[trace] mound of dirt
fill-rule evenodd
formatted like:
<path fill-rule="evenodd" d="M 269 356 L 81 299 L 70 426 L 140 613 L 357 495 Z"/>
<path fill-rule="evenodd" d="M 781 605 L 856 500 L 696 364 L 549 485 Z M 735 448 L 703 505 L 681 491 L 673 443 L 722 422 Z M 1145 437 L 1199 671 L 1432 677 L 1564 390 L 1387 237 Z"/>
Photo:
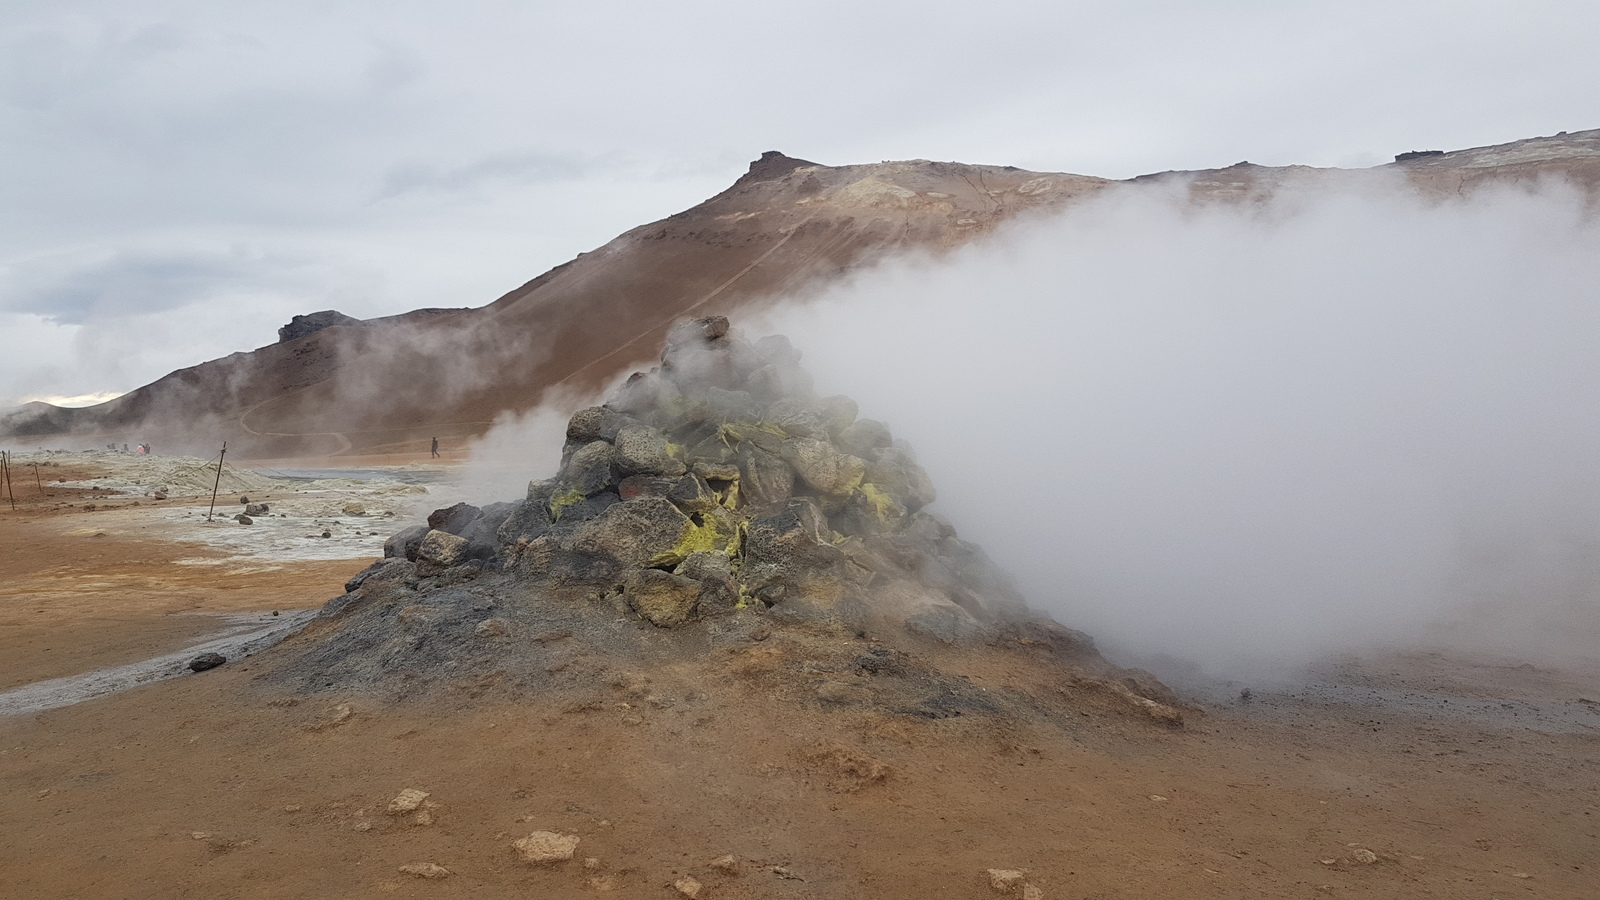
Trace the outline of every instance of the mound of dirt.
<path fill-rule="evenodd" d="M 1048 715 L 1080 709 L 1087 692 L 1110 705 L 1171 726 L 1182 722 L 1171 692 L 1146 673 L 1115 668 L 1097 653 L 1089 637 L 1037 614 L 981 550 L 924 508 L 936 497 L 929 476 L 882 423 L 860 418 L 848 397 L 816 397 L 797 351 L 781 336 L 746 342 L 720 316 L 684 322 L 670 332 L 659 368 L 633 376 L 606 404 L 573 415 L 559 473 L 530 483 L 525 499 L 480 508 L 458 503 L 391 537 L 384 559 L 350 579 L 345 595 L 328 603 L 316 625 L 287 645 L 272 679 L 308 691 L 365 689 L 395 696 L 462 690 L 474 695 L 494 689 L 568 695 L 574 704 L 603 702 L 609 689 L 629 689 L 630 670 L 669 671 L 681 664 L 718 667 L 729 679 L 757 679 L 774 691 L 802 691 L 829 705 L 868 705 L 927 719 L 969 714 Z M 944 662 L 998 651 L 1050 657 L 1042 683 L 1001 694 L 975 688 Z"/>

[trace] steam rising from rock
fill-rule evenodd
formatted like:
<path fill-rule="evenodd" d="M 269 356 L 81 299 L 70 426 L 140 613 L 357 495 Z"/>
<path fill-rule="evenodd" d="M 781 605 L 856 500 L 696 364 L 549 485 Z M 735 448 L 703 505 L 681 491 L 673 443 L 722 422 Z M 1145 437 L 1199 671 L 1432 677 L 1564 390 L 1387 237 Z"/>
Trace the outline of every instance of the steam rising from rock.
<path fill-rule="evenodd" d="M 1265 204 L 1195 206 L 1182 191 L 1127 189 L 949 257 L 887 265 L 775 314 L 764 324 L 803 345 L 823 392 L 849 384 L 867 414 L 883 415 L 915 446 L 941 492 L 940 509 L 1019 578 L 1030 600 L 1092 633 L 1126 662 L 1166 659 L 1165 675 L 1196 663 L 1214 675 L 1261 676 L 1327 653 L 1398 641 L 1439 642 L 1544 660 L 1596 652 L 1600 535 L 1600 230 L 1582 197 L 1555 184 L 1437 203 L 1414 199 L 1399 184 L 1342 185 L 1339 194 L 1289 188 Z"/>

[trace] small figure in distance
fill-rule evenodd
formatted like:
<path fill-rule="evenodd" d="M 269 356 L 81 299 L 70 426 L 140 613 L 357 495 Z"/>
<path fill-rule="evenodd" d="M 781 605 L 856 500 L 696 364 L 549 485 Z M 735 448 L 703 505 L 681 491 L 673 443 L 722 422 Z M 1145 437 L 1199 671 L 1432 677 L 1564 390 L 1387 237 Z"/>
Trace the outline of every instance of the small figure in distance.
<path fill-rule="evenodd" d="M 440 457 L 439 448 L 439 443 L 437 437 L 433 437 L 431 445 L 431 458 L 436 458 Z"/>

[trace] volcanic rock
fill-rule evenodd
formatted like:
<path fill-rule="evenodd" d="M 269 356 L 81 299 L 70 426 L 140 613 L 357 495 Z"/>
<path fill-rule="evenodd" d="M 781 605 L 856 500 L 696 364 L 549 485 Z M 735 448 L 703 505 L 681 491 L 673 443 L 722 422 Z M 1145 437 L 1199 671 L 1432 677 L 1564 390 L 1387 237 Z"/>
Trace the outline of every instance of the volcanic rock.
<path fill-rule="evenodd" d="M 458 503 L 450 507 L 435 510 L 428 516 L 427 525 L 432 529 L 459 536 L 475 521 L 481 516 L 482 512 L 478 507 L 465 503 Z"/>
<path fill-rule="evenodd" d="M 214 652 L 207 652 L 197 656 L 188 662 L 188 668 L 195 672 L 206 671 L 221 666 L 227 662 L 226 657 Z"/>
<path fill-rule="evenodd" d="M 466 539 L 440 530 L 430 530 L 420 543 L 417 555 L 417 561 L 446 569 L 466 561 L 469 543 Z"/>
<path fill-rule="evenodd" d="M 703 588 L 702 582 L 692 578 L 678 575 L 657 569 L 642 569 L 631 575 L 624 587 L 624 597 L 629 607 L 646 620 L 659 627 L 669 628 L 683 624 L 692 616 Z"/>

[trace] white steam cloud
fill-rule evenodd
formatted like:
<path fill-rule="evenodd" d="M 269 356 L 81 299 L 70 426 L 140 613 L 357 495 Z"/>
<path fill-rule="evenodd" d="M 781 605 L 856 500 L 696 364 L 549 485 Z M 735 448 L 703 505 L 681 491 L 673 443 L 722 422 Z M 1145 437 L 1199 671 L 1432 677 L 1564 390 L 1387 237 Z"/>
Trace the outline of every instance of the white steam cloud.
<path fill-rule="evenodd" d="M 915 446 L 942 495 L 936 508 L 1018 577 L 1032 603 L 1095 635 L 1119 661 L 1152 663 L 1172 675 L 1179 660 L 1214 676 L 1259 677 L 1330 652 L 1357 650 L 1388 641 L 1437 640 L 1540 659 L 1595 653 L 1600 587 L 1600 229 L 1580 197 L 1559 185 L 1428 202 L 1392 182 L 1329 191 L 1288 190 L 1267 204 L 1198 206 L 1165 188 L 1119 190 L 1056 219 L 1027 223 L 991 242 L 937 260 L 897 261 L 745 326 L 750 333 L 788 333 L 824 393 L 847 393 Z"/>

